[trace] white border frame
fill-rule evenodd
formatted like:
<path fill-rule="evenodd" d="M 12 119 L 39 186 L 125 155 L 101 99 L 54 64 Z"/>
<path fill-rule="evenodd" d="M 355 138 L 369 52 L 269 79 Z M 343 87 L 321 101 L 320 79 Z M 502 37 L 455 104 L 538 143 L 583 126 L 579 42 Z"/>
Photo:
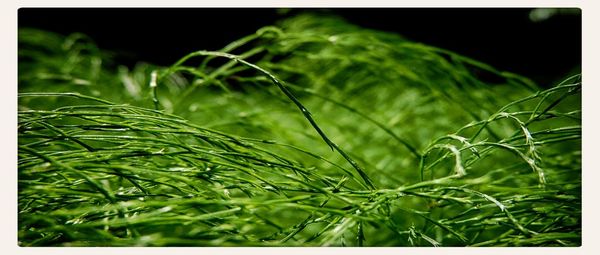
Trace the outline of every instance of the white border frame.
<path fill-rule="evenodd" d="M 362 254 L 366 253 L 385 254 L 407 253 L 412 254 L 491 254 L 600 254 L 595 242 L 598 240 L 599 206 L 595 202 L 599 186 L 594 182 L 599 178 L 598 159 L 594 145 L 599 142 L 599 120 L 594 117 L 600 104 L 593 96 L 600 95 L 599 62 L 599 52 L 600 39 L 596 25 L 600 24 L 599 1 L 578 1 L 556 0 L 551 1 L 529 0 L 491 0 L 487 1 L 467 0 L 446 1 L 442 0 L 410 0 L 406 1 L 380 0 L 359 1 L 355 0 L 337 1 L 296 0 L 292 1 L 255 0 L 251 1 L 235 0 L 226 0 L 203 2 L 188 0 L 171 0 L 167 1 L 147 0 L 93 0 L 84 2 L 75 0 L 36 1 L 1 0 L 0 5 L 0 25 L 2 36 L 0 51 L 0 80 L 0 110 L 2 122 L 0 133 L 1 148 L 0 161 L 2 165 L 0 182 L 2 203 L 7 206 L 0 211 L 0 242 L 2 254 L 143 254 L 196 254 L 200 253 L 217 254 L 283 254 L 290 255 L 310 253 L 315 254 Z M 577 7 L 582 9 L 583 46 L 582 69 L 584 85 L 583 90 L 583 192 L 582 247 L 568 248 L 388 248 L 248 248 L 241 247 L 229 248 L 22 248 L 17 245 L 17 77 L 17 10 L 22 7 L 292 7 L 479 7 Z"/>

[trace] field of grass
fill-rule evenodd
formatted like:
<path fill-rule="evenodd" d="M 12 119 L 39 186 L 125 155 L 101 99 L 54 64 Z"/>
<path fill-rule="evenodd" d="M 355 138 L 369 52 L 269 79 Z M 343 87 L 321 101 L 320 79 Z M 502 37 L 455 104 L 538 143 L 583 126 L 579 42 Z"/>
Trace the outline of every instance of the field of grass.
<path fill-rule="evenodd" d="M 74 34 L 66 37 L 33 29 L 19 29 L 18 179 L 18 245 L 22 246 L 581 246 L 581 78 L 579 74 L 542 87 L 527 79 L 446 50 L 406 40 L 402 36 L 357 27 L 335 17 L 303 14 L 287 19 L 228 44 L 218 51 L 196 51 L 165 67 L 140 62 L 134 69 L 121 66 L 83 34 Z"/>

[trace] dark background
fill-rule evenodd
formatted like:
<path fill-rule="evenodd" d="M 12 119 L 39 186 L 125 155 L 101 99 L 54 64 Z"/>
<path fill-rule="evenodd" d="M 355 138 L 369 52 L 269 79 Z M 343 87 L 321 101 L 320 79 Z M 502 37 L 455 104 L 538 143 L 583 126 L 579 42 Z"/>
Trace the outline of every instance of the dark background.
<path fill-rule="evenodd" d="M 224 8 L 111 9 L 95 8 L 82 9 L 76 8 L 21 8 L 18 12 L 18 26 L 39 28 L 67 35 L 74 32 L 81 32 L 91 37 L 101 49 L 109 50 L 117 54 L 116 62 L 131 66 L 140 60 L 160 65 L 169 65 L 187 53 L 200 49 L 215 50 L 238 38 L 253 33 L 262 26 L 271 25 L 279 19 L 305 11 L 330 12 L 341 16 L 353 23 L 364 27 L 398 33 L 411 40 L 451 50 L 489 64 L 499 69 L 512 72 L 530 77 L 544 87 L 550 86 L 572 73 L 579 72 L 581 63 L 581 12 L 577 9 L 565 9 L 543 20 L 534 21 L 530 18 L 532 9 L 518 8 L 496 8 L 492 9 L 456 8 L 433 9 L 427 8 L 384 8 L 293 9 L 255 8 L 232 9 Z"/>

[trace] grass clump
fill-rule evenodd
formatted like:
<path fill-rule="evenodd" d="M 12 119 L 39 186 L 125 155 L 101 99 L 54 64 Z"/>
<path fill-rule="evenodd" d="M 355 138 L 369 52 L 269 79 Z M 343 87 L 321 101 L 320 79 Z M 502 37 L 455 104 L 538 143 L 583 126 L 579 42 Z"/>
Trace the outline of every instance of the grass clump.
<path fill-rule="evenodd" d="M 287 19 L 229 44 L 217 51 L 195 51 L 167 68 L 141 63 L 130 71 L 125 67 L 111 68 L 110 58 L 82 34 L 65 37 L 23 28 L 19 34 L 19 244 L 23 246 L 579 246 L 581 242 L 581 76 L 573 76 L 545 91 L 529 80 L 445 50 L 409 41 L 399 36 L 357 27 L 337 18 L 305 14 Z"/>

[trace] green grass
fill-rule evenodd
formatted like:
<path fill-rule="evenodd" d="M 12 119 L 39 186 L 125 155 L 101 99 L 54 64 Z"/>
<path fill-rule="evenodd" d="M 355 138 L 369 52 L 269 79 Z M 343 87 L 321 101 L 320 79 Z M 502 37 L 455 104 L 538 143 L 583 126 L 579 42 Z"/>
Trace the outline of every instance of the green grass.
<path fill-rule="evenodd" d="M 215 51 L 192 52 L 167 68 L 141 63 L 131 70 L 110 61 L 111 57 L 83 35 L 62 36 L 31 29 L 19 30 L 18 194 L 20 246 L 581 246 L 581 79 L 578 74 L 544 90 L 530 80 L 446 50 L 412 42 L 397 35 L 360 28 L 334 17 L 303 14 L 269 26 Z"/>

